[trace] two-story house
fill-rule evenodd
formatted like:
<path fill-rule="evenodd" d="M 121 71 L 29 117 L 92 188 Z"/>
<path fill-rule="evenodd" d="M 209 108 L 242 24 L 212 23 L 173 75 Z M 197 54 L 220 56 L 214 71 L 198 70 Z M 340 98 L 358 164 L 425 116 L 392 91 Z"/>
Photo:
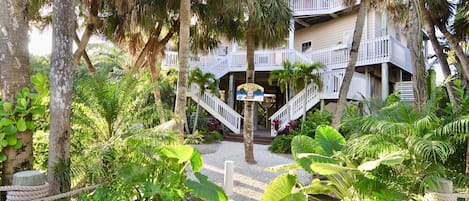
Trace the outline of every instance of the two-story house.
<path fill-rule="evenodd" d="M 256 50 L 255 55 L 255 77 L 256 83 L 264 87 L 266 96 L 265 101 L 260 106 L 265 112 L 265 119 L 279 119 L 282 127 L 292 120 L 300 118 L 303 113 L 303 100 L 307 98 L 307 108 L 331 106 L 336 102 L 347 64 L 358 10 L 358 6 L 348 8 L 342 5 L 342 0 L 290 0 L 290 6 L 294 17 L 291 21 L 292 29 L 283 47 L 269 50 Z M 356 68 L 348 95 L 348 99 L 357 100 L 370 97 L 380 97 L 385 98 L 391 93 L 402 88 L 403 92 L 411 92 L 411 85 L 402 81 L 411 81 L 412 70 L 409 51 L 406 47 L 406 41 L 399 27 L 389 21 L 385 13 L 375 10 L 369 10 L 366 17 Z M 242 44 L 234 42 L 226 42 L 217 51 L 205 56 L 200 56 L 192 63 L 205 71 L 213 73 L 220 81 L 220 89 L 223 93 L 223 101 L 210 94 L 205 94 L 200 100 L 202 106 L 235 133 L 240 133 L 242 119 L 240 113 L 242 109 L 242 103 L 235 100 L 235 90 L 237 86 L 245 82 L 246 53 Z M 268 82 L 271 70 L 282 69 L 282 62 L 286 60 L 307 63 L 321 62 L 327 67 L 321 74 L 323 81 L 323 87 L 321 91 L 313 84 L 298 92 L 289 102 L 285 102 L 284 94 L 277 85 L 271 86 Z M 177 61 L 176 53 L 167 52 L 164 64 L 168 66 L 175 65 Z M 407 94 L 402 94 L 403 99 L 408 98 Z M 194 85 L 191 90 L 197 90 Z"/>

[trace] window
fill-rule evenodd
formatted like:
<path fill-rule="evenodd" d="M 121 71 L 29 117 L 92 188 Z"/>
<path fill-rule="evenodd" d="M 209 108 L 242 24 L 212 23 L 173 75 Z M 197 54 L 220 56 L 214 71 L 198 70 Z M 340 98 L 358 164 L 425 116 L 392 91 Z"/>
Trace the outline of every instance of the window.
<path fill-rule="evenodd" d="M 311 48 L 312 44 L 312 42 L 310 41 L 306 42 L 304 42 L 301 44 L 302 52 L 305 52 Z"/>

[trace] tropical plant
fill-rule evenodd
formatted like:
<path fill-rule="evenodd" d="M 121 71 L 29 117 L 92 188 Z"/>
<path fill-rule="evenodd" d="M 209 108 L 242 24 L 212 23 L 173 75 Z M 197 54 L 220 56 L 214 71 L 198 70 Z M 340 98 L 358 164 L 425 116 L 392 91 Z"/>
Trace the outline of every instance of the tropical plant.
<path fill-rule="evenodd" d="M 285 92 L 285 102 L 287 103 L 289 100 L 291 95 L 289 94 L 292 90 L 297 84 L 298 83 L 296 77 L 294 77 L 294 71 L 295 65 L 290 62 L 290 61 L 287 60 L 283 62 L 282 63 L 283 68 L 279 70 L 274 70 L 271 72 L 268 80 L 270 85 L 272 85 L 273 81 L 276 81 L 282 92 Z"/>
<path fill-rule="evenodd" d="M 376 179 L 364 177 L 380 166 L 387 166 L 391 167 L 401 164 L 405 157 L 404 153 L 399 152 L 389 153 L 384 153 L 376 160 L 371 160 L 358 165 L 346 155 L 345 149 L 346 142 L 344 137 L 333 128 L 328 126 L 321 126 L 317 128 L 315 139 L 301 135 L 294 137 L 292 143 L 292 153 L 295 159 L 296 163 L 277 166 L 265 169 L 268 171 L 272 171 L 276 172 L 281 171 L 303 169 L 310 173 L 318 173 L 323 175 L 329 180 L 323 181 L 314 178 L 310 184 L 306 185 L 301 183 L 295 174 L 284 174 L 279 176 L 270 183 L 263 195 L 262 200 L 282 200 L 288 198 L 298 200 L 308 200 L 318 194 L 323 194 L 327 195 L 332 193 L 336 196 L 343 200 L 374 200 L 377 194 L 386 192 L 387 188 L 383 188 L 378 190 L 370 188 L 373 191 L 361 192 L 359 188 L 361 184 L 369 183 Z"/>
<path fill-rule="evenodd" d="M 193 69 L 195 70 L 190 71 L 189 78 L 189 86 L 195 83 L 198 87 L 198 92 L 196 100 L 197 107 L 196 110 L 195 118 L 193 126 L 193 130 L 192 133 L 196 133 L 195 132 L 197 128 L 198 117 L 200 112 L 200 102 L 199 98 L 205 93 L 207 89 L 211 91 L 212 93 L 215 92 L 217 85 L 217 80 L 213 74 L 211 73 L 205 73 L 199 68 Z"/>
<path fill-rule="evenodd" d="M 102 178 L 103 185 L 92 194 L 84 196 L 86 200 L 185 200 L 190 197 L 205 200 L 228 200 L 222 188 L 209 181 L 207 177 L 199 172 L 203 165 L 202 157 L 199 152 L 190 146 L 186 145 L 170 146 L 161 146 L 168 143 L 168 136 L 164 135 L 148 135 L 141 133 L 130 136 L 114 140 L 109 146 L 108 156 L 112 158 L 107 159 L 106 170 Z M 195 176 L 195 181 L 186 178 L 186 170 L 189 163 Z"/>
<path fill-rule="evenodd" d="M 244 25 L 236 27 L 245 31 L 246 57 L 247 66 L 246 67 L 246 83 L 254 83 L 255 72 L 254 59 L 254 52 L 256 47 L 275 47 L 284 42 L 284 38 L 288 33 L 292 16 L 291 11 L 288 5 L 288 2 L 284 0 L 244 0 L 224 3 L 226 7 L 233 8 L 236 12 L 238 21 Z M 253 151 L 253 126 L 254 102 L 250 101 L 244 101 L 244 119 L 243 138 L 245 149 L 245 161 L 249 163 L 255 163 Z M 247 19 L 241 22 L 239 19 Z"/>
<path fill-rule="evenodd" d="M 318 90 L 322 90 L 322 81 L 321 76 L 317 73 L 320 73 L 318 71 L 324 68 L 324 65 L 318 62 L 309 65 L 302 63 L 300 63 L 296 62 L 294 70 L 295 78 L 303 78 L 304 85 L 304 89 L 308 89 L 307 88 L 307 87 L 310 82 L 310 81 L 316 85 Z M 305 94 L 305 98 L 303 98 L 303 113 L 302 117 L 303 123 L 306 119 L 306 115 L 307 109 L 306 110 L 307 102 L 308 101 L 306 97 L 307 91 L 305 90 Z M 296 80 L 299 81 L 300 79 Z"/>
<path fill-rule="evenodd" d="M 268 148 L 268 150 L 274 153 L 291 153 L 291 143 L 292 139 L 297 135 L 277 135 L 272 142 Z"/>

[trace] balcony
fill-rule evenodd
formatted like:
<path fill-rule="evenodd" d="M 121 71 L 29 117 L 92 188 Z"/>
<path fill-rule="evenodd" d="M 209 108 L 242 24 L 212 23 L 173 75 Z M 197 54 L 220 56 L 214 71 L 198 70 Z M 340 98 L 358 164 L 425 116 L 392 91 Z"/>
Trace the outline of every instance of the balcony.
<path fill-rule="evenodd" d="M 324 64 L 328 70 L 341 69 L 346 68 L 349 56 L 350 45 L 342 44 L 333 47 L 316 50 L 302 54 L 294 50 L 289 49 L 269 50 L 263 50 L 255 51 L 254 62 L 256 71 L 270 71 L 278 69 L 282 69 L 282 63 L 287 60 L 291 62 L 300 62 L 305 63 L 320 62 Z M 410 54 L 407 48 L 395 39 L 389 36 L 384 36 L 373 39 L 362 41 L 359 49 L 359 53 L 356 66 L 361 66 L 377 64 L 386 62 L 390 62 L 408 72 L 412 73 L 412 69 L 410 61 Z M 241 72 L 246 70 L 246 52 L 235 52 L 224 56 L 212 55 L 198 56 L 196 55 L 191 57 L 190 64 L 192 68 L 197 67 L 201 68 L 204 72 L 212 72 L 218 79 L 229 72 Z M 163 67 L 177 67 L 178 63 L 178 59 L 177 52 L 166 51 L 163 63 Z"/>
<path fill-rule="evenodd" d="M 290 8 L 291 8 L 293 12 L 293 16 L 310 16 L 323 15 L 332 14 L 345 9 L 347 7 L 343 5 L 343 0 L 289 0 Z M 359 0 L 357 0 L 357 5 L 359 2 Z"/>
<path fill-rule="evenodd" d="M 356 66 L 362 66 L 390 62 L 408 72 L 412 72 L 412 68 L 410 62 L 410 54 L 408 49 L 399 41 L 389 36 L 384 36 L 376 38 L 362 41 L 360 45 Z M 326 65 L 329 70 L 338 69 L 346 67 L 349 58 L 350 44 L 342 44 L 333 47 L 316 50 L 305 53 L 305 56 L 312 61 L 316 62 L 320 62 Z"/>

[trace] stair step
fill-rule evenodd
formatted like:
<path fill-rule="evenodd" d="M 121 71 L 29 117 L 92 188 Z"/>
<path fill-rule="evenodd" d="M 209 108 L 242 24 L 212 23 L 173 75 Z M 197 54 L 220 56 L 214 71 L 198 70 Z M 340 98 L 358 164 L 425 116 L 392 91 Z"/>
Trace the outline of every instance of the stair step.
<path fill-rule="evenodd" d="M 274 138 L 275 137 L 265 136 L 256 136 L 255 134 L 254 139 L 254 144 L 270 145 Z M 224 141 L 239 142 L 243 142 L 243 136 L 241 135 L 230 134 L 226 134 L 223 139 Z"/>

